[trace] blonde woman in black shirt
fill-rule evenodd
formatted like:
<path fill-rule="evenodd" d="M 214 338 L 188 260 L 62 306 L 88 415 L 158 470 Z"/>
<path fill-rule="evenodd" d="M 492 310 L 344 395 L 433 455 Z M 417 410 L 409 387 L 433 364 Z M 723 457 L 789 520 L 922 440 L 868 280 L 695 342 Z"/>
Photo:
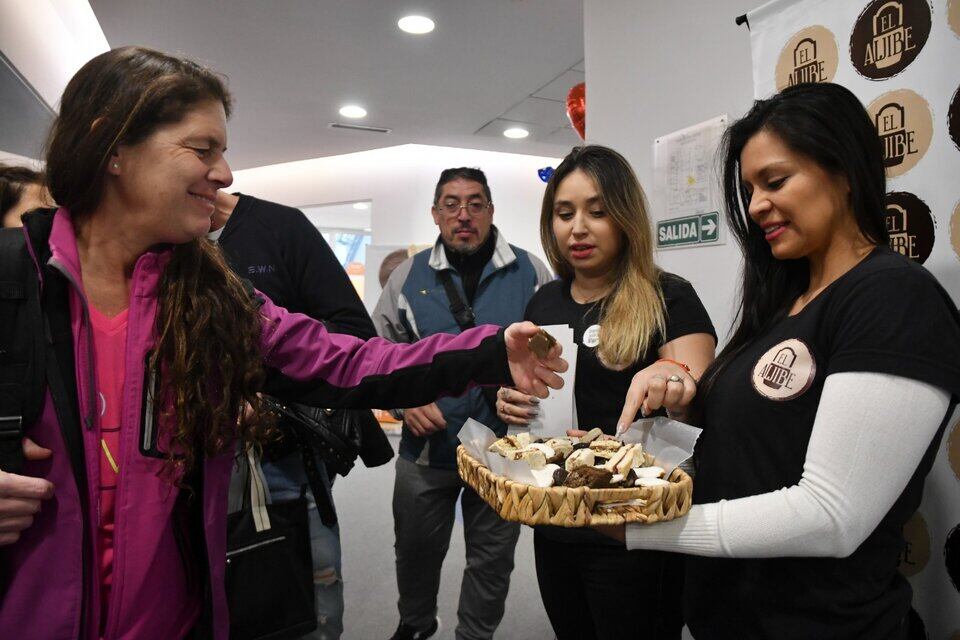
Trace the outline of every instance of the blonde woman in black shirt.
<path fill-rule="evenodd" d="M 642 189 L 627 161 L 613 150 L 598 145 L 574 149 L 560 165 L 546 187 L 541 214 L 541 237 L 549 262 L 560 278 L 541 287 L 528 304 L 525 316 L 544 324 L 569 324 L 579 347 L 575 384 L 578 423 L 585 428 L 600 427 L 610 435 L 639 415 L 621 415 L 623 399 L 631 385 L 645 391 L 640 412 L 646 415 L 664 408 L 681 412 L 695 393 L 697 379 L 713 359 L 716 337 L 706 312 L 688 281 L 658 269 L 653 261 L 651 231 Z M 642 633 L 645 638 L 679 638 L 682 625 L 679 607 L 683 568 L 681 558 L 673 554 L 627 551 L 596 532 L 538 526 L 534 540 L 538 581 L 546 610 L 558 639 L 629 638 L 640 635 L 636 616 L 627 613 L 642 603 L 644 609 Z M 497 405 L 499 416 L 511 425 L 527 424 L 536 411 L 536 399 L 509 389 L 500 389 Z"/>

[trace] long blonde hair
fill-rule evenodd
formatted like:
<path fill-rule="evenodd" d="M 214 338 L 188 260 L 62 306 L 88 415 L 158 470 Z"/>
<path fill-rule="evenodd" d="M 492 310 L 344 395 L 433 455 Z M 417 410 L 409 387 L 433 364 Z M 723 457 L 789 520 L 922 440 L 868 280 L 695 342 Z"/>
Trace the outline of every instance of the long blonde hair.
<path fill-rule="evenodd" d="M 653 241 L 644 192 L 632 168 L 623 156 L 610 148 L 595 145 L 574 148 L 565 158 L 548 181 L 543 200 L 540 221 L 541 240 L 549 262 L 557 274 L 568 281 L 574 278 L 574 270 L 562 254 L 553 231 L 554 201 L 557 187 L 572 171 L 581 170 L 596 183 L 605 213 L 623 235 L 623 246 L 611 277 L 613 288 L 601 305 L 600 314 L 601 331 L 598 352 L 601 361 L 610 368 L 621 369 L 633 364 L 647 352 L 656 337 L 665 334 L 665 304 L 659 280 L 660 272 L 653 260 Z"/>

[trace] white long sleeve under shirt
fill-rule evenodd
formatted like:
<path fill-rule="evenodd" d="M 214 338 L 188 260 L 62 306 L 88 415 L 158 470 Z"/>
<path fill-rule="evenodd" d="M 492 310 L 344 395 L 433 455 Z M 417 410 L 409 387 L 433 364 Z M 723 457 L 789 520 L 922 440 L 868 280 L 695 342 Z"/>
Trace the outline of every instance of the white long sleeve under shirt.
<path fill-rule="evenodd" d="M 827 376 L 811 434 L 801 479 L 797 485 L 764 494 L 694 506 L 684 518 L 652 525 L 627 525 L 626 542 L 628 549 L 652 549 L 715 557 L 758 558 L 796 556 L 845 557 L 853 553 L 881 521 L 907 485 L 942 422 L 950 404 L 950 393 L 938 387 L 908 378 L 881 373 L 847 372 Z"/>

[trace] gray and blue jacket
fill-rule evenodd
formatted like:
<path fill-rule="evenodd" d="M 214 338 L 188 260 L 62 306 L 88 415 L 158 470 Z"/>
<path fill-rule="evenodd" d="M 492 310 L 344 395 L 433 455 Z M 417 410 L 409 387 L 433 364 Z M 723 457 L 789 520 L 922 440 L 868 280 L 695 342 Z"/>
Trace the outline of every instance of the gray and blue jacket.
<path fill-rule="evenodd" d="M 391 275 L 372 315 L 378 334 L 394 342 L 413 342 L 437 333 L 459 334 L 460 330 L 450 310 L 450 302 L 438 275 L 439 271 L 450 270 L 454 284 L 466 300 L 460 276 L 447 259 L 444 245 L 439 238 L 432 249 L 422 251 L 399 265 Z M 527 303 L 539 286 L 552 280 L 553 276 L 539 258 L 509 244 L 494 227 L 491 232 L 497 234 L 493 256 L 483 269 L 472 305 L 477 325 L 490 324 L 505 326 L 523 319 Z M 442 398 L 436 402 L 446 421 L 446 428 L 426 437 L 414 436 L 407 426 L 403 425 L 400 455 L 419 464 L 446 469 L 456 469 L 456 449 L 459 444 L 458 433 L 467 418 L 472 417 L 496 431 L 500 437 L 506 433 L 507 426 L 499 419 L 479 388 L 474 388 L 463 396 Z"/>

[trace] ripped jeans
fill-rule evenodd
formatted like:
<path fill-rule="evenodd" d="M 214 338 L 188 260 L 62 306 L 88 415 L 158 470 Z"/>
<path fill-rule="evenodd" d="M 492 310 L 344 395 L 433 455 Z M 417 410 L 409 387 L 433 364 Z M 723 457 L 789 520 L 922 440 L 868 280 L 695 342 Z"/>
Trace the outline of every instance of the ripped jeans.
<path fill-rule="evenodd" d="M 343 632 L 343 586 L 341 570 L 341 550 L 338 524 L 328 528 L 321 522 L 312 493 L 309 489 L 300 452 L 297 451 L 277 461 L 263 462 L 262 467 L 272 499 L 276 501 L 292 500 L 300 496 L 302 487 L 307 486 L 306 497 L 308 504 L 313 567 L 315 598 L 318 626 L 316 631 L 301 637 L 306 640 L 338 640 Z M 329 492 L 331 488 L 323 461 L 318 460 L 318 469 Z"/>

